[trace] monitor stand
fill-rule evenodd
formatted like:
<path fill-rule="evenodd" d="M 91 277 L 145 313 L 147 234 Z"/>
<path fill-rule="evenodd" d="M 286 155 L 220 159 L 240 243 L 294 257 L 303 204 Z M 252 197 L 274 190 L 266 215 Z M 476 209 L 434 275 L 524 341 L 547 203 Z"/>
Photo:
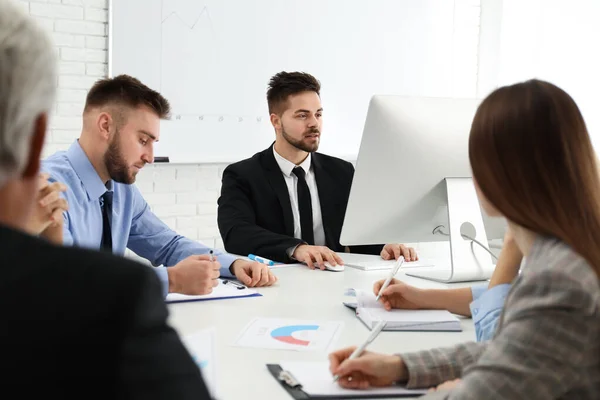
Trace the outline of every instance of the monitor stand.
<path fill-rule="evenodd" d="M 432 268 L 412 270 L 405 275 L 446 283 L 477 281 L 482 281 L 490 279 L 494 268 L 490 254 L 477 244 L 463 238 L 461 231 L 463 224 L 470 223 L 475 229 L 474 238 L 484 245 L 488 245 L 487 237 L 484 226 L 480 206 L 472 178 L 445 178 L 447 196 L 449 228 L 441 226 L 434 229 L 434 234 L 442 234 L 446 230 L 445 235 L 450 237 L 450 263 L 445 265 L 439 264 Z"/>

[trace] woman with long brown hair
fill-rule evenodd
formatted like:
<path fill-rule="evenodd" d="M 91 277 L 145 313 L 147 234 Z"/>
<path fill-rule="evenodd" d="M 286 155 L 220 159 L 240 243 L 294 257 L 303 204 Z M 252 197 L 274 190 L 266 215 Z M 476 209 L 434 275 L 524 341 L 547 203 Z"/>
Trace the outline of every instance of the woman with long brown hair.
<path fill-rule="evenodd" d="M 399 381 L 411 388 L 439 387 L 426 398 L 445 399 L 599 399 L 600 392 L 600 183 L 595 154 L 582 115 L 572 98 L 565 91 L 547 82 L 532 80 L 497 89 L 480 104 L 472 124 L 469 143 L 469 154 L 475 183 L 482 207 L 488 215 L 506 218 L 517 245 L 525 257 L 525 263 L 508 296 L 494 338 L 488 342 L 463 344 L 450 348 L 395 355 L 384 355 L 366 352 L 354 360 L 347 360 L 353 348 L 338 351 L 330 355 L 332 373 L 340 376 L 339 382 L 343 387 L 360 388 L 391 385 Z"/>

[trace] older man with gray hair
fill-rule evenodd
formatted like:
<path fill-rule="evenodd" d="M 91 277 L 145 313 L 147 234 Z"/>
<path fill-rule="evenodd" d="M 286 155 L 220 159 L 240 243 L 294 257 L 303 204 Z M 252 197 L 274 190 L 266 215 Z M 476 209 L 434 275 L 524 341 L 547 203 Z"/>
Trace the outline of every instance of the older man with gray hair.
<path fill-rule="evenodd" d="M 56 62 L 51 43 L 41 29 L 11 0 L 0 0 L 0 237 L 2 261 L 0 265 L 0 302 L 3 318 L 0 331 L 1 376 L 4 388 L 18 386 L 19 397 L 31 398 L 43 391 L 44 395 L 63 399 L 80 398 L 208 399 L 209 395 L 198 368 L 175 332 L 166 322 L 168 315 L 157 276 L 149 267 L 109 254 L 80 249 L 55 246 L 48 241 L 31 235 L 30 224 L 40 190 L 40 159 L 51 109 L 55 98 Z"/>

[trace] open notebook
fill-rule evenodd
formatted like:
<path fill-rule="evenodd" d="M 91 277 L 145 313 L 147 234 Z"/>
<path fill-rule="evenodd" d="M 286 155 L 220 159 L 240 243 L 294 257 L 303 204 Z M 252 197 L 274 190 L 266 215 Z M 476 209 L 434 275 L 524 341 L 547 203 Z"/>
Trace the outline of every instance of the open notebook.
<path fill-rule="evenodd" d="M 356 310 L 356 315 L 369 329 L 373 329 L 378 322 L 382 320 L 386 321 L 385 331 L 462 331 L 459 319 L 448 311 L 444 310 L 401 310 L 395 309 L 390 311 L 386 311 L 382 304 L 375 300 L 375 294 L 361 290 L 347 289 L 346 296 L 352 296 L 354 301 L 348 301 L 343 304 Z"/>

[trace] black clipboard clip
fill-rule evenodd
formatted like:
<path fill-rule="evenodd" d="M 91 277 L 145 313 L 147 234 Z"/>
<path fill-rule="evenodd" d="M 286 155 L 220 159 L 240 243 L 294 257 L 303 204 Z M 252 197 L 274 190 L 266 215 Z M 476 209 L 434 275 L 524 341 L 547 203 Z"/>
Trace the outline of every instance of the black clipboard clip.
<path fill-rule="evenodd" d="M 247 289 L 245 288 L 247 287 L 243 285 L 234 281 L 225 279 L 222 279 L 223 284 L 230 284 L 237 288 L 239 290 Z"/>
<path fill-rule="evenodd" d="M 298 389 L 300 389 L 302 386 L 298 380 L 289 372 L 284 370 L 281 370 L 277 376 L 278 380 L 284 383 L 291 388 Z"/>

